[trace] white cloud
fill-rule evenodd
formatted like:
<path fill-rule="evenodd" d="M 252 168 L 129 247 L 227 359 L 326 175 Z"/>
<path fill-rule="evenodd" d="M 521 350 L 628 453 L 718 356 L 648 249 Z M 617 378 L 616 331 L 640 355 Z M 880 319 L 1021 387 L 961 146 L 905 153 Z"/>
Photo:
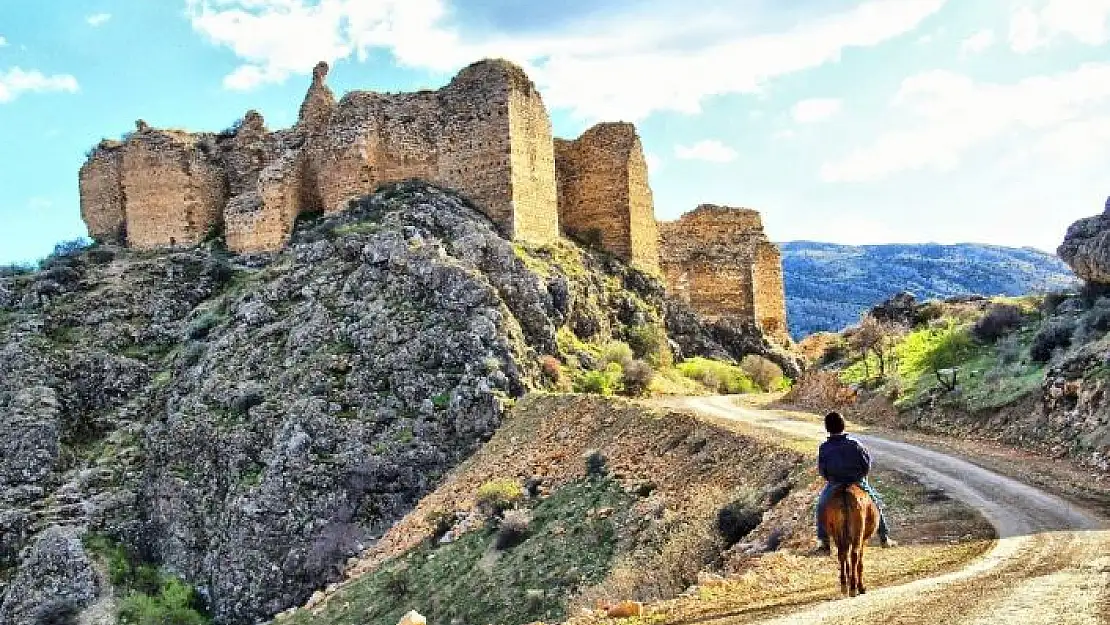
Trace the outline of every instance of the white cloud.
<path fill-rule="evenodd" d="M 6 71 L 0 70 L 0 103 L 11 102 L 23 93 L 38 92 L 78 92 L 78 84 L 74 76 L 63 74 L 47 76 L 36 70 L 25 71 L 18 67 L 13 67 Z"/>
<path fill-rule="evenodd" d="M 1011 17 L 1009 38 L 1012 50 L 1019 53 L 1027 53 L 1047 45 L 1058 36 L 1067 35 L 1086 45 L 1097 46 L 1107 43 L 1110 39 L 1110 0 L 1045 0 L 1038 11 L 1024 6 Z"/>
<path fill-rule="evenodd" d="M 893 113 L 903 115 L 903 127 L 881 135 L 870 144 L 851 152 L 839 160 L 826 162 L 821 168 L 821 179 L 830 182 L 856 182 L 877 180 L 902 171 L 926 169 L 945 171 L 956 168 L 965 152 L 984 143 L 1017 132 L 1031 132 L 1044 139 L 1046 148 L 1080 143 L 1084 129 L 1101 132 L 1105 127 L 1099 122 L 1110 104 L 1110 64 L 1092 64 L 1065 73 L 1033 77 L 1011 84 L 977 83 L 968 77 L 945 71 L 931 71 L 907 78 L 892 101 Z"/>
<path fill-rule="evenodd" d="M 994 31 L 990 29 L 983 29 L 972 35 L 966 39 L 961 43 L 961 51 L 965 54 L 977 54 L 983 52 L 993 46 L 996 41 L 996 37 Z"/>
<path fill-rule="evenodd" d="M 837 61 L 847 48 L 875 46 L 912 31 L 948 0 L 870 0 L 835 14 L 808 17 L 791 28 L 763 34 L 736 34 L 752 30 L 741 11 L 732 16 L 687 10 L 672 0 L 672 11 L 616 13 L 605 19 L 574 23 L 558 31 L 517 34 L 479 33 L 469 37 L 450 23 L 444 0 L 255 0 L 185 0 L 193 28 L 213 43 L 231 49 L 244 63 L 224 80 L 228 88 L 245 89 L 307 73 L 318 60 L 363 59 L 373 50 L 387 50 L 401 65 L 446 73 L 480 57 L 501 56 L 521 63 L 538 83 L 549 106 L 571 108 L 581 118 L 639 119 L 659 109 L 697 113 L 705 96 L 757 91 L 770 79 Z"/>
<path fill-rule="evenodd" d="M 688 146 L 679 145 L 675 147 L 675 154 L 677 158 L 685 160 L 698 160 L 716 163 L 727 163 L 737 160 L 738 153 L 732 148 L 717 140 L 704 140 Z"/>
<path fill-rule="evenodd" d="M 93 27 L 99 27 L 111 19 L 112 15 L 108 13 L 98 13 L 86 17 L 86 22 Z"/>
<path fill-rule="evenodd" d="M 651 173 L 656 173 L 662 171 L 664 168 L 664 162 L 662 158 L 655 154 L 649 152 L 645 154 L 645 160 L 650 174 Z"/>
<path fill-rule="evenodd" d="M 9 45 L 7 40 L 4 36 L 0 36 L 0 47 L 4 47 L 8 45 Z"/>
<path fill-rule="evenodd" d="M 833 98 L 814 98 L 801 101 L 795 104 L 792 110 L 793 119 L 798 123 L 805 124 L 821 122 L 826 120 L 836 115 L 842 109 L 842 100 Z"/>

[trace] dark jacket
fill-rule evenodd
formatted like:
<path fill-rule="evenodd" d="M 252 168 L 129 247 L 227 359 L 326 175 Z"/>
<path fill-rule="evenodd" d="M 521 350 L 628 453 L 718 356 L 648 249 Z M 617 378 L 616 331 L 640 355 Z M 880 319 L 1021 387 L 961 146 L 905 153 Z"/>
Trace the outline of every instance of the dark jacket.
<path fill-rule="evenodd" d="M 867 476 L 871 467 L 871 459 L 867 450 L 857 441 L 843 434 L 831 436 L 819 447 L 818 468 L 820 474 L 827 480 L 831 482 L 844 484 L 855 483 Z"/>

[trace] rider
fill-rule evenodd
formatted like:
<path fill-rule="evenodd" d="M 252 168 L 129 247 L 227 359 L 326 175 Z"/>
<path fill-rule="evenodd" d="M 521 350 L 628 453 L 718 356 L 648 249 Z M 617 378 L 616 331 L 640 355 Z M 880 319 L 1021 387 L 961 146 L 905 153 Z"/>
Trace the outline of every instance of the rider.
<path fill-rule="evenodd" d="M 816 516 L 817 520 L 818 552 L 826 552 L 830 551 L 829 540 L 825 527 L 821 520 L 823 511 L 829 500 L 838 486 L 857 484 L 867 492 L 878 508 L 880 516 L 878 530 L 881 546 L 886 547 L 896 546 L 896 542 L 889 538 L 889 531 L 878 494 L 869 484 L 866 479 L 871 467 L 871 459 L 867 450 L 857 441 L 844 434 L 845 424 L 843 417 L 838 412 L 831 412 L 825 416 L 824 423 L 829 436 L 820 446 L 818 460 L 818 472 L 828 481 L 818 500 Z"/>

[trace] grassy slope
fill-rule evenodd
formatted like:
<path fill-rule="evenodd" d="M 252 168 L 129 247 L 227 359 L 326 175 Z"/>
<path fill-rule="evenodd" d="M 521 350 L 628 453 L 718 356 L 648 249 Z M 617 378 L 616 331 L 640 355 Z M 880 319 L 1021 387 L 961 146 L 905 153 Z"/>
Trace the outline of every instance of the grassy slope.
<path fill-rule="evenodd" d="M 836 596 L 838 589 L 831 561 L 803 555 L 812 543 L 811 512 L 818 485 L 811 467 L 814 444 L 780 438 L 730 422 L 702 421 L 682 413 L 654 411 L 629 402 L 583 396 L 533 395 L 521 402 L 499 433 L 380 541 L 350 573 L 350 580 L 313 609 L 297 611 L 292 617 L 295 625 L 337 625 L 354 622 L 393 625 L 406 611 L 416 608 L 435 622 L 523 623 L 538 620 L 555 623 L 600 599 L 650 601 L 651 621 L 681 622 L 706 615 L 765 609 Z M 960 566 L 989 547 L 991 532 L 980 517 L 952 501 L 934 501 L 923 486 L 896 474 L 881 473 L 876 478 L 905 549 L 871 553 L 872 586 L 894 583 Z M 505 475 L 522 479 L 542 475 L 547 496 L 527 504 L 535 515 L 527 541 L 502 553 L 493 548 L 494 531 L 482 527 L 445 546 L 430 542 L 436 513 L 471 510 L 479 485 Z M 795 486 L 788 496 L 764 514 L 763 523 L 737 546 L 726 551 L 713 528 L 717 510 L 746 490 L 784 483 Z M 607 456 L 613 480 L 584 481 L 583 452 L 597 448 Z M 676 598 L 702 571 L 712 569 L 731 575 L 725 587 L 701 589 L 695 596 Z M 746 546 L 777 542 L 777 550 L 751 555 Z M 642 497 L 649 481 L 654 491 Z"/>
<path fill-rule="evenodd" d="M 682 413 L 656 411 L 630 402 L 586 396 L 535 394 L 520 402 L 494 438 L 376 544 L 349 573 L 350 579 L 314 609 L 297 611 L 292 617 L 297 625 L 327 625 L 350 622 L 387 623 L 409 609 L 462 617 L 467 622 L 510 623 L 542 618 L 555 620 L 600 598 L 648 600 L 675 596 L 693 582 L 697 573 L 717 560 L 724 546 L 714 527 L 717 511 L 746 491 L 784 484 L 806 484 L 811 479 L 804 456 L 767 438 L 741 435 Z M 504 476 L 522 481 L 540 476 L 546 496 L 531 504 L 535 516 L 531 539 L 495 557 L 488 528 L 474 531 L 450 545 L 433 547 L 428 540 L 434 533 L 433 519 L 437 514 L 473 511 L 479 485 Z M 584 453 L 598 449 L 607 457 L 612 482 L 594 484 L 584 483 Z M 411 589 L 386 588 L 391 572 L 406 567 Z M 556 522 L 563 527 L 559 536 L 549 530 Z M 612 507 L 612 515 L 597 512 Z"/>

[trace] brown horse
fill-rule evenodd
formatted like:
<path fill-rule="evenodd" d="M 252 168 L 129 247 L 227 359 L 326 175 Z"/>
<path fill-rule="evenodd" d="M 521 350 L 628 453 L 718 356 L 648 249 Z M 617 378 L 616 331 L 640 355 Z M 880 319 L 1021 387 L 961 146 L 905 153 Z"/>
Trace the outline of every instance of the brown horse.
<path fill-rule="evenodd" d="M 853 597 L 866 592 L 863 577 L 863 556 L 866 543 L 876 532 L 879 519 L 879 511 L 875 504 L 864 490 L 857 485 L 853 484 L 836 490 L 825 509 L 822 521 L 826 530 L 836 547 L 840 568 L 841 591 Z"/>

